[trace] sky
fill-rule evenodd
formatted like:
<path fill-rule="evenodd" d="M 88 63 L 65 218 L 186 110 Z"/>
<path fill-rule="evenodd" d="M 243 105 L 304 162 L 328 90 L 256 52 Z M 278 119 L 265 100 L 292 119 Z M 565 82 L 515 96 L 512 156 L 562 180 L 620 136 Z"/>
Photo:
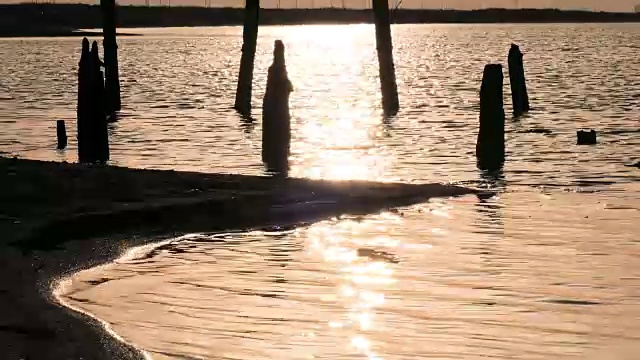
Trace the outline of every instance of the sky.
<path fill-rule="evenodd" d="M 634 5 L 640 4 L 640 0 L 402 0 L 402 7 L 415 8 L 442 8 L 471 9 L 491 7 L 498 7 L 511 8 L 518 7 L 541 8 L 550 7 L 568 9 L 589 9 L 599 11 L 633 11 Z M 371 0 L 261 0 L 261 6 L 266 7 L 275 7 L 276 1 L 280 1 L 281 7 L 295 7 L 296 3 L 301 7 L 311 7 L 311 3 L 316 7 L 328 7 L 332 5 L 338 8 L 344 2 L 347 7 L 362 7 Z M 203 5 L 208 1 L 214 6 L 243 6 L 245 0 L 149 0 L 151 4 L 166 4 L 170 1 L 171 5 Z M 68 2 L 98 3 L 98 0 L 37 0 L 43 2 L 69 3 Z M 146 0 L 116 0 L 121 4 L 144 4 Z M 0 3 L 32 2 L 36 0 L 0 0 Z M 395 4 L 399 0 L 389 0 L 390 4 Z"/>

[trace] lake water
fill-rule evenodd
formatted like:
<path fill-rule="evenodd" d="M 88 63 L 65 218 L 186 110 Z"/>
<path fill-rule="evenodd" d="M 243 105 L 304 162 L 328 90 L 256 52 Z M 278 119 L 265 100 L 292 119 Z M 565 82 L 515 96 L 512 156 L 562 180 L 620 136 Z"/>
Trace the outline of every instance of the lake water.
<path fill-rule="evenodd" d="M 401 109 L 397 117 L 386 121 L 381 117 L 373 26 L 264 27 L 260 30 L 253 103 L 259 108 L 274 39 L 282 39 L 287 47 L 288 72 L 295 88 L 291 101 L 293 132 L 291 175 L 317 178 L 452 182 L 498 190 L 498 196 L 482 201 L 472 197 L 435 200 L 394 212 L 329 220 L 284 233 L 197 234 L 136 251 L 110 265 L 83 271 L 65 283 L 62 297 L 68 304 L 105 320 L 117 334 L 157 359 L 484 359 L 637 359 L 640 340 L 640 170 L 624 165 L 640 160 L 640 24 L 551 25 L 448 25 L 396 26 L 393 30 Z M 260 121 L 245 123 L 231 110 L 240 53 L 241 28 L 141 29 L 145 36 L 120 39 L 123 118 L 110 129 L 113 164 L 136 167 L 258 174 L 264 172 L 260 160 Z M 0 152 L 31 158 L 76 161 L 74 138 L 65 152 L 55 151 L 55 119 L 66 119 L 71 136 L 75 117 L 75 81 L 80 39 L 0 39 Z M 483 66 L 491 61 L 505 63 L 510 42 L 521 44 L 533 111 L 519 120 L 507 119 L 507 164 L 500 174 L 482 174 L 475 167 L 474 153 L 478 119 L 478 92 Z M 576 146 L 575 131 L 582 128 L 596 128 L 599 142 L 597 146 Z M 510 114 L 508 76 L 505 68 L 505 103 Z M 530 133 L 542 127 L 550 133 Z"/>

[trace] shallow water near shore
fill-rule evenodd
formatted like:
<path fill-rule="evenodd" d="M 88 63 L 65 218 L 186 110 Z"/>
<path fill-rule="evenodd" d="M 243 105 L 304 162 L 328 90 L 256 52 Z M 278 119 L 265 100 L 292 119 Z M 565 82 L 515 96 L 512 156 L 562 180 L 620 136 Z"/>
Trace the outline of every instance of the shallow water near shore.
<path fill-rule="evenodd" d="M 246 359 L 263 358 L 416 359 L 420 358 L 465 359 L 502 358 L 535 359 L 541 358 L 634 359 L 640 338 L 640 317 L 638 277 L 640 273 L 638 241 L 627 236 L 637 230 L 639 196 L 624 201 L 589 195 L 518 192 L 480 203 L 474 196 L 449 201 L 439 200 L 394 212 L 356 218 L 333 219 L 289 232 L 192 235 L 99 269 L 83 271 L 72 278 L 63 300 L 108 320 L 114 330 L 158 359 Z"/>
<path fill-rule="evenodd" d="M 381 214 L 333 219 L 284 232 L 196 234 L 71 277 L 62 300 L 109 323 L 115 332 L 158 359 L 248 359 L 263 358 L 306 359 L 463 359 L 498 358 L 521 359 L 634 359 L 640 347 L 640 170 L 625 165 L 640 159 L 640 26 L 633 24 L 566 25 L 446 25 L 396 26 L 393 31 L 402 112 L 386 122 L 381 118 L 373 26 L 261 27 L 253 105 L 260 104 L 273 40 L 281 37 L 287 46 L 288 71 L 295 88 L 291 101 L 293 120 L 292 175 L 316 178 L 451 182 L 497 190 L 497 197 L 481 200 L 470 196 L 454 199 L 434 199 L 426 203 Z M 241 39 L 240 27 L 187 29 L 141 29 L 145 37 L 120 39 L 124 116 L 110 129 L 113 164 L 135 167 L 260 174 L 260 121 L 244 122 L 231 110 Z M 61 118 L 73 129 L 77 39 L 0 39 L 0 124 L 0 151 L 31 158 L 75 161 L 74 139 L 66 152 L 55 151 L 55 120 Z M 508 159 L 503 173 L 485 174 L 477 172 L 473 155 L 477 123 L 477 92 L 484 63 L 504 62 L 511 41 L 522 45 L 533 112 L 519 120 L 507 119 Z M 575 146 L 575 130 L 592 127 L 600 133 L 598 146 Z M 505 68 L 505 103 L 509 112 L 508 74 Z"/>

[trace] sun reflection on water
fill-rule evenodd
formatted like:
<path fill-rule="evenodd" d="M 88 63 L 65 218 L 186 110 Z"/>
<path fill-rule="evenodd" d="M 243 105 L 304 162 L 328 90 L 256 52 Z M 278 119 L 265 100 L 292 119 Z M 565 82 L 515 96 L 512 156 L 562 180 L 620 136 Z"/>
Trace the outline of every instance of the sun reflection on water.
<path fill-rule="evenodd" d="M 399 241 L 388 235 L 389 231 L 384 225 L 401 223 L 401 218 L 389 214 L 381 214 L 379 219 L 373 218 L 362 221 L 344 220 L 318 223 L 305 230 L 314 252 L 330 267 L 335 268 L 335 295 L 330 297 L 342 305 L 344 312 L 335 314 L 336 318 L 326 318 L 327 327 L 337 336 L 346 337 L 346 346 L 369 359 L 381 359 L 376 350 L 376 337 L 381 336 L 385 328 L 376 312 L 385 305 L 386 297 L 385 293 L 396 281 L 393 264 L 366 255 L 371 253 L 370 249 L 394 249 L 401 245 Z M 380 221 L 385 217 L 395 220 L 388 223 Z"/>
<path fill-rule="evenodd" d="M 379 179 L 383 177 L 385 167 L 390 159 L 383 153 L 383 149 L 376 143 L 375 138 L 371 138 L 369 130 L 362 130 L 362 126 L 357 119 L 344 117 L 340 119 L 323 122 L 315 122 L 309 121 L 300 128 L 299 135 L 304 138 L 294 143 L 294 152 L 293 157 L 292 175 L 305 177 L 341 180 L 364 179 Z M 369 124 L 375 127 L 377 124 Z"/>
<path fill-rule="evenodd" d="M 371 57 L 375 55 L 375 47 L 370 43 L 371 27 L 354 25 L 349 27 L 349 31 L 339 27 L 315 26 L 300 28 L 298 33 L 288 39 L 293 44 L 306 44 L 303 49 L 293 47 L 289 53 L 292 63 L 289 72 L 292 81 L 299 84 L 292 98 L 292 109 L 293 135 L 291 161 L 291 176 L 340 180 L 359 179 L 382 180 L 391 158 L 379 141 L 383 133 L 377 77 L 372 76 Z M 321 67 L 331 69 L 329 74 L 319 75 L 316 69 Z M 352 96 L 353 84 L 362 90 L 357 97 Z M 295 66 L 299 57 L 304 57 L 305 66 Z"/>

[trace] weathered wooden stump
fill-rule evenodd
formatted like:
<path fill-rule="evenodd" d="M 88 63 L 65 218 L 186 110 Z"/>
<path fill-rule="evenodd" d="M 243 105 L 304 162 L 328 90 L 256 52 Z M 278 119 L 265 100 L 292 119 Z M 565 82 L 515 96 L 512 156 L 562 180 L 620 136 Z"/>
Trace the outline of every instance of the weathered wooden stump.
<path fill-rule="evenodd" d="M 505 118 L 503 100 L 503 80 L 502 65 L 498 64 L 487 64 L 484 69 L 482 83 L 480 93 L 480 127 L 477 140 L 476 148 L 477 164 L 480 169 L 487 170 L 496 170 L 501 168 L 505 159 Z"/>
<path fill-rule="evenodd" d="M 399 110 L 399 105 L 398 94 L 393 57 L 393 52 L 392 39 L 390 27 L 389 5 L 388 0 L 373 0 L 372 4 L 374 16 L 376 39 L 376 43 L 378 58 L 383 110 L 386 116 L 394 116 Z"/>
<path fill-rule="evenodd" d="M 105 98 L 105 83 L 103 73 L 101 69 L 103 63 L 99 57 L 98 43 L 94 41 L 92 45 L 91 54 L 91 69 L 92 73 L 91 92 L 91 109 L 90 132 L 91 149 L 92 149 L 90 162 L 107 162 L 109 158 L 108 129 L 107 126 L 107 116 L 105 107 L 106 103 Z"/>
<path fill-rule="evenodd" d="M 245 0 L 245 14 L 243 30 L 243 41 L 241 61 L 234 107 L 242 116 L 249 116 L 251 112 L 252 87 L 255 57 L 257 44 L 259 13 L 260 4 L 258 0 Z"/>
<path fill-rule="evenodd" d="M 597 134 L 595 130 L 591 129 L 590 131 L 583 131 L 581 130 L 577 132 L 577 145 L 595 145 L 597 142 Z"/>
<path fill-rule="evenodd" d="M 262 117 L 263 121 L 262 134 L 262 159 L 265 164 L 268 171 L 287 174 L 289 166 L 288 161 L 290 149 L 291 132 L 289 106 L 289 97 L 293 87 L 288 77 L 285 59 L 285 47 L 281 40 L 276 40 L 274 46 L 274 57 L 272 65 L 268 68 L 268 74 L 266 90 L 263 102 L 263 110 Z"/>
<path fill-rule="evenodd" d="M 106 79 L 105 86 L 105 111 L 111 121 L 116 121 L 115 113 L 121 110 L 121 99 L 119 75 L 118 56 L 118 48 L 116 36 L 116 5 L 115 0 L 100 0 L 103 17 L 103 41 L 104 53 L 105 75 Z"/>
<path fill-rule="evenodd" d="M 91 162 L 93 157 L 91 147 L 92 96 L 92 91 L 91 87 L 92 81 L 92 65 L 89 40 L 85 37 L 82 41 L 82 49 L 81 58 L 79 62 L 78 79 L 77 118 L 77 126 L 78 160 L 82 163 Z"/>
<path fill-rule="evenodd" d="M 530 109 L 529 101 L 526 84 L 523 61 L 523 55 L 518 45 L 512 43 L 508 56 L 508 62 L 510 85 L 512 95 L 513 111 L 513 115 L 517 117 L 529 111 Z"/>
<path fill-rule="evenodd" d="M 68 139 L 67 138 L 65 122 L 64 120 L 57 120 L 56 124 L 57 140 L 57 149 L 61 150 L 66 148 Z"/>

